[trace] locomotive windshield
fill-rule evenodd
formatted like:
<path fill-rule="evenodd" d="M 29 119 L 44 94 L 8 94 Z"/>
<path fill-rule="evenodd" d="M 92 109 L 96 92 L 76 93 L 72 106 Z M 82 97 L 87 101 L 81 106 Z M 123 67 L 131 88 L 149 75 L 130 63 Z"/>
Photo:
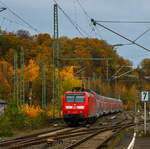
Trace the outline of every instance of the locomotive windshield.
<path fill-rule="evenodd" d="M 85 99 L 85 94 L 67 94 L 66 97 L 66 102 L 71 103 L 84 103 Z"/>

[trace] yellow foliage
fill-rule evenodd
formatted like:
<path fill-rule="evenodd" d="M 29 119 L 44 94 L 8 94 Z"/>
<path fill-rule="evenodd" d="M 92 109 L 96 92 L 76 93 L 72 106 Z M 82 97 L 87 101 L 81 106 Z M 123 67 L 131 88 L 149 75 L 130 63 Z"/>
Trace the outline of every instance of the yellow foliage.
<path fill-rule="evenodd" d="M 127 104 L 123 104 L 123 108 L 126 110 L 133 110 L 134 108 L 134 103 L 130 101 L 128 101 Z"/>
<path fill-rule="evenodd" d="M 25 70 L 24 77 L 25 75 L 25 80 L 30 81 L 34 81 L 39 75 L 39 66 L 33 61 L 35 60 L 30 59 L 29 61 L 29 65 L 27 66 L 25 66 L 24 70 L 25 68 Z"/>
<path fill-rule="evenodd" d="M 47 106 L 51 108 L 46 110 L 48 111 L 47 114 L 50 118 L 53 118 L 53 105 L 52 107 L 53 103 L 50 103 L 52 104 L 51 105 Z M 55 105 L 55 118 L 61 118 L 59 116 L 59 112 L 58 105 Z M 63 113 L 61 109 L 61 117 Z M 56 100 L 57 100 L 57 99 L 56 98 Z"/>
<path fill-rule="evenodd" d="M 73 86 L 74 87 L 77 86 L 81 86 L 81 80 L 75 77 L 74 75 L 73 66 L 69 67 L 65 67 L 60 73 L 60 76 L 63 81 L 62 82 L 61 90 L 62 94 L 67 91 L 71 90 Z"/>
<path fill-rule="evenodd" d="M 144 88 L 143 86 L 144 89 L 142 90 L 149 90 L 150 87 L 149 82 L 148 84 L 144 84 Z"/>
<path fill-rule="evenodd" d="M 52 109 L 48 111 L 47 114 L 50 118 L 53 118 L 53 110 Z M 55 118 L 59 118 L 59 113 L 58 109 L 55 109 Z M 62 110 L 61 112 L 61 117 L 62 115 Z"/>
<path fill-rule="evenodd" d="M 126 87 L 123 85 L 121 89 L 121 93 L 123 94 L 127 93 Z"/>
<path fill-rule="evenodd" d="M 10 89 L 11 87 L 9 81 L 9 72 L 8 68 L 9 70 L 9 65 L 7 61 L 2 60 L 1 62 L 0 60 L 0 84 Z"/>
<path fill-rule="evenodd" d="M 73 66 L 69 67 L 66 67 L 61 71 L 60 76 L 63 80 L 70 78 L 73 78 L 74 77 L 73 72 L 74 74 L 73 70 Z"/>
<path fill-rule="evenodd" d="M 127 104 L 123 104 L 123 108 L 124 110 L 128 110 L 128 105 Z"/>
<path fill-rule="evenodd" d="M 132 86 L 128 92 L 130 93 L 128 93 L 130 97 L 132 97 L 136 95 L 136 90 L 134 86 Z"/>
<path fill-rule="evenodd" d="M 26 116 L 33 117 L 37 117 L 44 111 L 38 106 L 36 106 L 32 105 L 31 107 L 27 104 L 25 104 L 25 108 L 24 106 L 25 110 L 24 108 Z"/>
<path fill-rule="evenodd" d="M 137 135 L 140 137 L 142 137 L 144 133 L 143 129 L 142 131 L 139 131 L 141 132 Z"/>

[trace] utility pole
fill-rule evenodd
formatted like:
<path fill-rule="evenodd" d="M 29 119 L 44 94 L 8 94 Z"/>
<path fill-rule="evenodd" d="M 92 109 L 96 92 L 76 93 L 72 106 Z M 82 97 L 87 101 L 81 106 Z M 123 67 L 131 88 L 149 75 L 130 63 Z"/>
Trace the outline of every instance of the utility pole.
<path fill-rule="evenodd" d="M 23 105 L 23 113 L 24 111 L 25 98 L 24 89 L 24 49 L 25 48 L 21 47 L 20 58 L 20 62 L 21 64 L 20 69 L 21 67 L 20 78 L 20 109 Z"/>
<path fill-rule="evenodd" d="M 85 87 L 84 78 L 84 71 L 82 71 L 81 74 L 81 81 L 82 79 L 81 83 L 81 87 L 84 88 Z"/>
<path fill-rule="evenodd" d="M 106 71 L 106 77 L 107 81 L 109 81 L 109 77 L 108 72 L 109 72 L 108 67 L 108 60 L 106 60 L 107 64 Z"/>
<path fill-rule="evenodd" d="M 97 74 L 93 73 L 93 89 L 96 93 L 96 75 Z"/>
<path fill-rule="evenodd" d="M 14 105 L 15 103 L 18 107 L 19 101 L 19 97 L 18 99 L 19 92 L 18 91 L 19 87 L 18 76 L 18 54 L 17 50 L 14 50 Z"/>
<path fill-rule="evenodd" d="M 59 117 L 61 117 L 61 106 L 60 91 L 60 56 L 59 41 L 58 37 L 59 39 L 58 30 L 58 8 L 57 4 L 54 4 L 54 34 L 53 49 L 53 118 L 55 118 L 55 101 L 56 103 L 55 98 L 55 88 L 56 90 L 55 85 L 56 80 L 55 73 L 55 66 L 57 62 L 58 76 L 58 82 L 57 91 L 58 105 L 59 113 Z M 57 51 L 57 55 L 56 57 L 56 53 Z"/>
<path fill-rule="evenodd" d="M 147 117 L 146 114 L 147 116 L 146 109 L 147 111 L 146 106 L 146 102 L 144 102 L 144 132 L 146 135 L 147 129 Z"/>
<path fill-rule="evenodd" d="M 90 89 L 90 77 L 88 77 L 88 89 Z"/>
<path fill-rule="evenodd" d="M 31 108 L 32 106 L 32 81 L 29 81 L 29 104 Z"/>

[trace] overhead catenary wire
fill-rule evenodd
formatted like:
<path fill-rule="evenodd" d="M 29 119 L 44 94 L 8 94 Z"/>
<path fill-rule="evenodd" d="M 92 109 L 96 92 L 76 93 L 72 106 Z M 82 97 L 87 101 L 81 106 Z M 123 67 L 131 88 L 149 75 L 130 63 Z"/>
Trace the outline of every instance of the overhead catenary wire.
<path fill-rule="evenodd" d="M 111 79 L 115 78 L 116 76 L 122 69 L 123 68 L 129 67 L 132 68 L 132 66 L 123 66 L 125 65 L 121 66 L 122 67 L 118 66 L 120 67 L 111 77 Z"/>
<path fill-rule="evenodd" d="M 150 22 L 150 21 L 118 21 L 120 20 L 116 21 L 106 21 L 108 20 L 104 21 L 106 20 L 100 20 L 102 21 L 97 21 L 95 22 L 109 23 L 121 23 L 125 24 L 123 23 L 130 24 L 149 24 Z M 150 31 L 150 28 L 149 28 L 146 30 L 133 41 L 136 41 L 146 34 L 146 33 Z"/>
<path fill-rule="evenodd" d="M 133 71 L 134 71 L 134 69 L 129 71 L 128 71 L 118 76 L 114 76 L 111 80 L 112 80 L 122 77 L 120 76 L 124 76 L 129 73 Z"/>
<path fill-rule="evenodd" d="M 29 27 L 26 26 L 16 21 L 14 21 L 5 17 L 2 17 L 2 19 L 14 24 L 18 25 L 29 28 Z M 2 26 L 2 25 L 1 24 L 1 26 Z"/>
<path fill-rule="evenodd" d="M 87 12 L 81 4 L 79 0 L 76 0 L 77 3 L 85 15 L 88 19 L 88 22 L 91 18 L 88 14 Z M 89 23 L 89 25 L 92 30 L 90 33 L 90 34 L 94 31 L 95 32 L 94 26 L 93 28 Z"/>
<path fill-rule="evenodd" d="M 104 37 L 100 34 L 98 33 L 96 33 L 100 31 L 95 25 L 95 28 L 93 29 L 97 29 L 95 31 L 95 34 L 101 38 L 103 41 L 104 39 Z M 97 30 L 97 32 L 96 31 Z"/>
<path fill-rule="evenodd" d="M 136 45 L 141 48 L 142 48 L 147 51 L 150 52 L 150 49 L 146 48 L 143 46 L 128 38 L 124 36 L 109 28 L 105 26 L 100 23 L 99 23 L 93 19 L 90 20 L 92 21 L 94 26 L 96 26 L 96 24 L 111 32 L 115 34 L 128 41 Z"/>
<path fill-rule="evenodd" d="M 20 16 L 17 14 L 4 3 L 1 1 L 0 2 L 0 3 L 6 7 L 7 9 L 8 10 L 16 17 L 19 19 L 33 30 L 37 33 L 40 33 L 40 31 L 37 31 L 39 30 L 34 27 Z"/>
<path fill-rule="evenodd" d="M 77 2 L 84 13 L 90 20 L 91 18 L 88 14 L 86 10 L 84 9 L 79 0 L 77 0 Z"/>
<path fill-rule="evenodd" d="M 146 33 L 150 31 L 150 28 L 148 29 L 136 38 L 134 41 L 136 41 L 146 34 Z"/>
<path fill-rule="evenodd" d="M 101 21 L 97 21 L 95 22 L 108 23 L 126 23 L 129 24 L 127 23 L 136 24 L 143 24 L 150 23 L 150 21 L 111 21 L 99 20 Z"/>
<path fill-rule="evenodd" d="M 90 22 L 91 18 L 90 15 L 88 13 L 82 5 L 80 1 L 78 0 L 77 1 L 77 2 L 80 7 L 85 15 L 88 19 Z M 102 39 L 103 39 L 102 35 L 101 35 L 96 32 L 94 26 L 93 28 L 91 24 L 89 24 L 89 25 L 92 30 L 91 32 L 93 32 L 94 30 L 95 35 L 101 38 Z"/>
<path fill-rule="evenodd" d="M 86 31 L 83 30 L 77 23 L 74 23 L 74 21 L 70 18 L 70 16 L 65 12 L 62 7 L 60 7 L 60 5 L 56 2 L 56 0 L 53 0 L 55 4 L 56 3 L 58 7 L 61 11 L 69 21 L 75 28 L 79 33 L 82 37 L 85 37 L 85 35 L 88 36 L 89 36 L 88 33 L 86 33 Z M 84 34 L 85 34 L 85 35 Z"/>
<path fill-rule="evenodd" d="M 1 22 L 1 26 L 4 24 L 5 20 L 5 18 L 3 18 Z"/>

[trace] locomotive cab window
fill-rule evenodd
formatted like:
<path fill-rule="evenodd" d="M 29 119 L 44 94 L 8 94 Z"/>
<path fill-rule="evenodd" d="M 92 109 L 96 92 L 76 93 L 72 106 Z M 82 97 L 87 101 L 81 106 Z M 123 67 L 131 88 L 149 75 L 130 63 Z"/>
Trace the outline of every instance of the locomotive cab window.
<path fill-rule="evenodd" d="M 67 94 L 66 97 L 66 102 L 69 103 L 84 103 L 85 99 L 85 94 Z"/>

